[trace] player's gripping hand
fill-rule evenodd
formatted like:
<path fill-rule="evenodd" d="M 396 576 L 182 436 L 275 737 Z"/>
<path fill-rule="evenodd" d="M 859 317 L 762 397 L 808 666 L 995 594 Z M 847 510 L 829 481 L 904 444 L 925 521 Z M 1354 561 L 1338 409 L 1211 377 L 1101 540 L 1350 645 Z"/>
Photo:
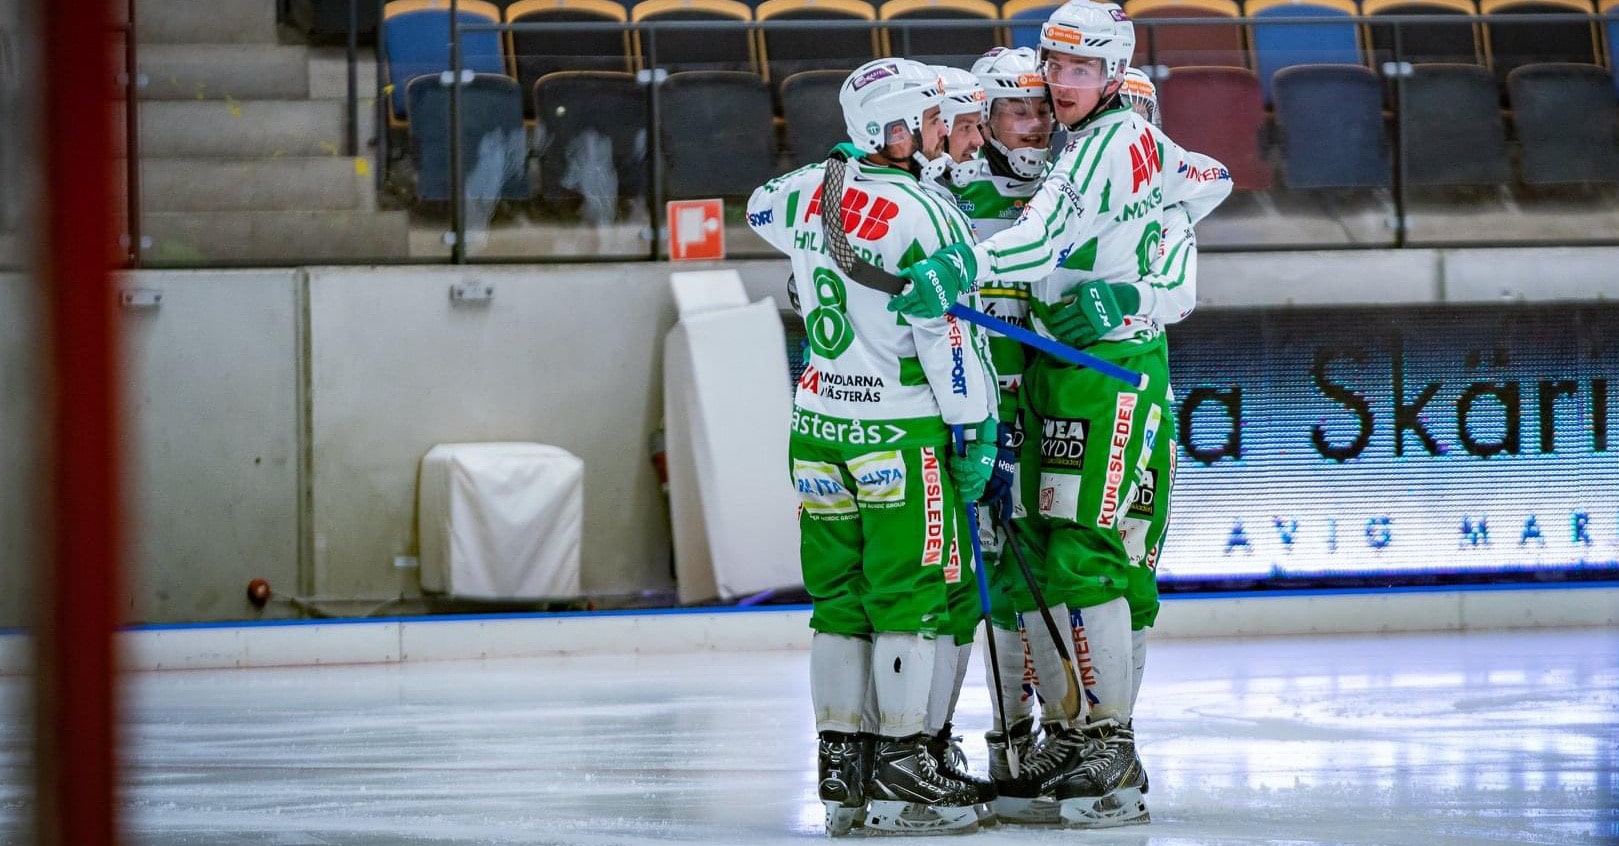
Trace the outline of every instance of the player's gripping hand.
<path fill-rule="evenodd" d="M 892 298 L 888 305 L 889 310 L 911 316 L 926 318 L 937 318 L 942 316 L 964 291 L 970 290 L 976 278 L 977 264 L 970 245 L 960 243 L 947 246 L 932 255 L 901 270 L 898 275 L 911 283 L 908 291 Z"/>
<path fill-rule="evenodd" d="M 997 520 L 1011 519 L 1013 507 L 1014 473 L 1017 465 L 1019 434 L 1014 426 L 1006 423 L 1000 423 L 994 465 L 980 502 L 990 507 Z"/>
<path fill-rule="evenodd" d="M 966 442 L 964 451 L 959 453 L 953 452 L 947 465 L 948 470 L 963 503 L 973 503 L 983 497 L 986 486 L 993 474 L 997 453 L 996 422 L 991 418 L 974 427 L 977 437 Z"/>
<path fill-rule="evenodd" d="M 1140 304 L 1140 295 L 1133 285 L 1093 281 L 1079 284 L 1067 290 L 1062 301 L 1044 321 L 1056 339 L 1077 348 L 1088 346 L 1123 324 L 1124 317 L 1135 313 Z"/>

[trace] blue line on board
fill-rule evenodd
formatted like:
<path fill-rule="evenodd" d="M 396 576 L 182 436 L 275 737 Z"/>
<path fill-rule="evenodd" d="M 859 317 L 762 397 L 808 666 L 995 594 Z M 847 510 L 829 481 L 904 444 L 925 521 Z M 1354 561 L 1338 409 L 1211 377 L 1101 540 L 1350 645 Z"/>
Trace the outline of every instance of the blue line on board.
<path fill-rule="evenodd" d="M 483 614 L 424 615 L 369 618 L 334 618 L 146 624 L 125 627 L 126 631 L 176 631 L 225 628 L 262 628 L 296 626 L 388 624 L 395 623 L 488 622 L 511 620 L 528 620 L 705 614 L 727 614 L 801 612 L 810 610 L 811 605 L 725 606 L 554 612 L 511 612 Z M 1163 601 L 1222 599 L 1262 599 L 1283 597 L 1490 591 L 1606 589 L 1619 588 L 1619 581 L 1590 581 L 1586 582 L 1484 584 L 1469 585 L 1299 589 L 1287 590 L 1207 592 L 1161 595 Z M 0 628 L 0 636 L 28 633 L 26 628 Z"/>

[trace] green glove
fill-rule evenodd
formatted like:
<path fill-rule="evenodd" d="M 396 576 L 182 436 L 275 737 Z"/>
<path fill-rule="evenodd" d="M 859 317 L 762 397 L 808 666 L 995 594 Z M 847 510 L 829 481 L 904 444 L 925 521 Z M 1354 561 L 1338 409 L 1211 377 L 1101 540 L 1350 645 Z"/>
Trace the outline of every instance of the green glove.
<path fill-rule="evenodd" d="M 1093 343 L 1122 325 L 1125 316 L 1135 314 L 1140 305 L 1140 296 L 1134 285 L 1093 281 L 1079 284 L 1066 291 L 1063 301 L 1043 319 L 1047 327 L 1057 339 L 1072 346 L 1082 348 Z"/>
<path fill-rule="evenodd" d="M 901 270 L 898 275 L 911 283 L 909 290 L 892 298 L 888 305 L 889 310 L 911 316 L 927 318 L 942 317 L 962 293 L 972 288 L 977 276 L 977 263 L 969 244 L 956 243 L 945 247 L 932 255 Z"/>
<path fill-rule="evenodd" d="M 965 454 L 952 454 L 947 465 L 948 471 L 956 487 L 962 503 L 974 503 L 982 497 L 986 486 L 993 473 L 998 449 L 997 439 L 998 423 L 992 417 L 971 429 L 977 437 L 965 443 Z"/>

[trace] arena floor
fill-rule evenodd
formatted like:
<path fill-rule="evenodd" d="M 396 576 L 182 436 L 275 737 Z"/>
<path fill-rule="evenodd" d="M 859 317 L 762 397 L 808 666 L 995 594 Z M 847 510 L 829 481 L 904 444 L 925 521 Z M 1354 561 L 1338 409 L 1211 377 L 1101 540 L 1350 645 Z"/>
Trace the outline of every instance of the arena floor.
<path fill-rule="evenodd" d="M 129 843 L 151 846 L 458 844 L 788 844 L 819 840 L 821 809 L 813 799 L 813 739 L 805 653 L 758 652 L 158 673 L 131 676 L 124 819 Z M 1001 827 L 953 840 L 987 844 L 1422 844 L 1619 843 L 1619 638 L 1612 629 L 1461 634 L 1167 641 L 1154 645 L 1136 724 L 1151 782 L 1151 825 L 1097 832 Z M 3 829 L 16 830 L 26 722 L 16 710 L 5 718 Z M 989 694 L 975 669 L 957 719 L 975 768 L 982 772 Z"/>

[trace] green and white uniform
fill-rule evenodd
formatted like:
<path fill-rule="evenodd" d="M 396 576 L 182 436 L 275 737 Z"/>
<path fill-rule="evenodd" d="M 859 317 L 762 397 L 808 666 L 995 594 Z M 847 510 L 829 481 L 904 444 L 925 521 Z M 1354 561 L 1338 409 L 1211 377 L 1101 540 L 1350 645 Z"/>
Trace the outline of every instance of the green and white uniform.
<path fill-rule="evenodd" d="M 946 607 L 946 584 L 972 578 L 956 536 L 963 512 L 946 469 L 951 425 L 978 425 L 994 414 L 994 374 L 979 336 L 954 318 L 918 319 L 899 317 L 885 309 L 889 297 L 844 278 L 830 252 L 821 225 L 823 165 L 813 164 L 766 183 L 754 192 L 747 207 L 750 226 L 789 257 L 809 339 L 810 357 L 796 392 L 790 436 L 791 471 L 800 496 L 801 562 L 807 589 L 815 601 L 811 624 L 817 632 L 856 636 L 876 632 L 956 633 Z M 848 240 L 864 260 L 891 273 L 949 244 L 970 240 L 969 224 L 946 199 L 922 187 L 911 173 L 851 159 L 841 204 Z"/>
<path fill-rule="evenodd" d="M 990 174 L 955 191 L 957 206 L 971 219 L 975 238 L 980 241 L 1012 225 L 1040 186 L 1040 179 L 1026 180 Z M 981 521 L 981 536 L 991 592 L 995 625 L 1014 630 L 1018 627 L 1016 614 L 1035 609 L 1034 599 L 1013 560 L 1003 560 L 1005 537 L 990 521 Z M 1023 433 L 1018 406 L 1027 355 L 1021 342 L 991 333 L 988 343 L 999 386 L 998 419 L 1013 426 L 1021 439 Z M 1029 328 L 1030 284 L 992 280 L 980 286 L 976 294 L 983 312 L 1020 327 Z M 1020 489 L 1013 487 L 1013 519 L 1022 519 L 1027 515 Z M 1040 569 L 1039 556 L 1026 549 L 1025 558 L 1037 575 Z"/>
<path fill-rule="evenodd" d="M 1041 318 L 1075 285 L 1089 281 L 1131 284 L 1141 297 L 1138 309 L 1086 351 L 1149 375 L 1150 386 L 1141 393 L 1092 372 L 1039 355 L 1032 356 L 1024 378 L 1023 495 L 1034 506 L 1032 538 L 1046 550 L 1043 578 L 1052 602 L 1087 608 L 1130 594 L 1132 627 L 1150 626 L 1158 607 L 1150 568 L 1167 518 L 1173 470 L 1172 413 L 1163 325 L 1182 319 L 1196 304 L 1192 226 L 1227 197 L 1232 187 L 1227 169 L 1209 157 L 1187 151 L 1124 106 L 1105 111 L 1075 132 L 1016 223 L 974 246 L 980 286 L 992 287 L 1018 281 L 1030 284 L 1032 324 L 1036 330 L 1051 336 Z"/>

